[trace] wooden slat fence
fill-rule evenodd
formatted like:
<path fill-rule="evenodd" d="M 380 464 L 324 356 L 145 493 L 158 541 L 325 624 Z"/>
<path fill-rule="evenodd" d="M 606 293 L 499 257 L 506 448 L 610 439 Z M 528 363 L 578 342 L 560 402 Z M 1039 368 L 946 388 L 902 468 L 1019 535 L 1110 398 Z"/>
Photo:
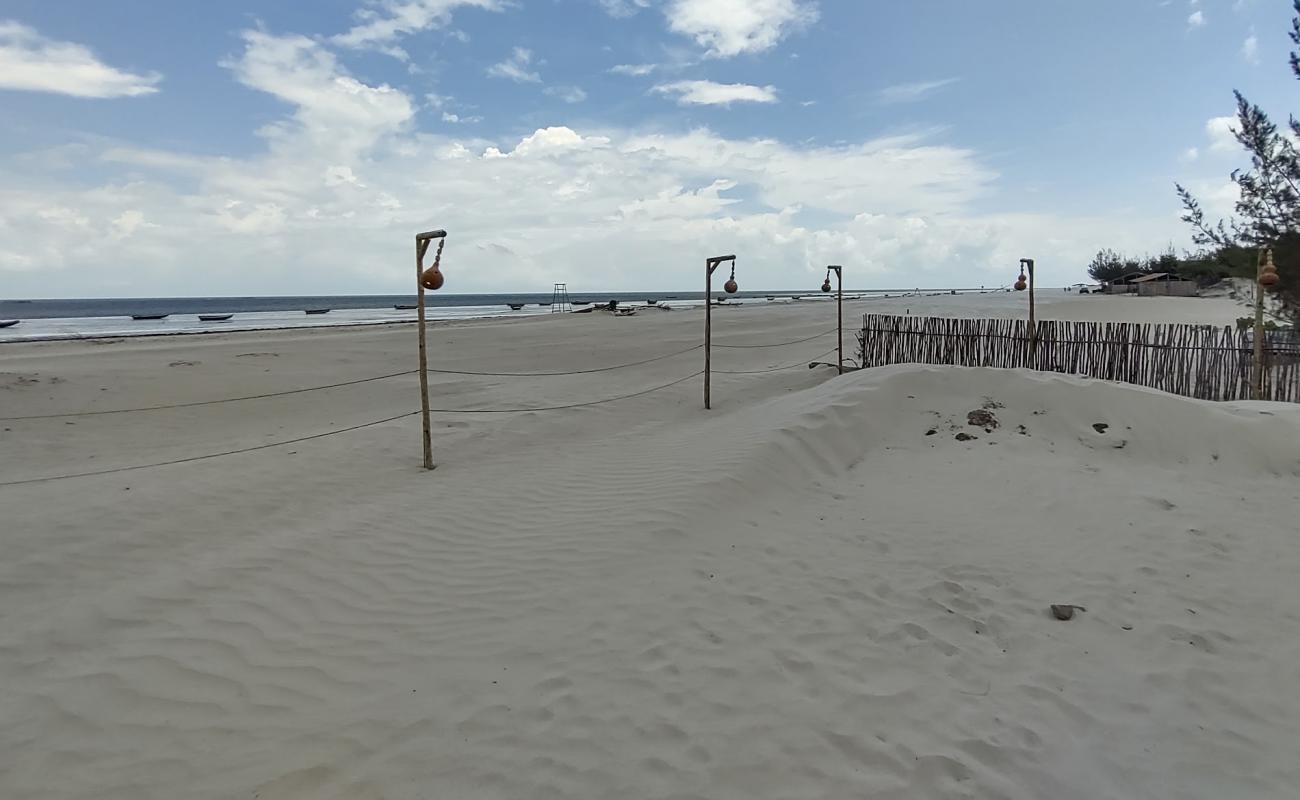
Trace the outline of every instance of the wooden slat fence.
<path fill-rule="evenodd" d="M 1252 332 L 1225 327 L 1161 324 L 1079 322 L 1046 320 L 1036 322 L 1037 343 L 1031 346 L 1027 319 L 944 318 L 866 314 L 858 337 L 860 362 L 865 368 L 900 363 L 1020 368 L 1067 373 L 1140 385 L 1190 397 L 1213 400 L 1249 399 L 1251 395 Z M 1300 339 L 1292 332 L 1268 332 L 1265 342 L 1264 400 L 1300 402 Z"/>

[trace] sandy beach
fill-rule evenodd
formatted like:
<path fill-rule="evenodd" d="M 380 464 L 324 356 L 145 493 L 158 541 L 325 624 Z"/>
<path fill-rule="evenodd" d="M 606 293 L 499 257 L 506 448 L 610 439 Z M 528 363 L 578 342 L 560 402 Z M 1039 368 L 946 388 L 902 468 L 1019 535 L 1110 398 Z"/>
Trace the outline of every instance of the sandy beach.
<path fill-rule="evenodd" d="M 411 325 L 11 345 L 0 348 L 0 708 L 0 798 L 261 798 L 709 798 L 1287 798 L 1300 786 L 1300 546 L 1300 405 L 1201 402 L 1125 385 L 1024 371 L 898 365 L 843 375 L 806 365 L 834 351 L 832 303 L 716 310 L 714 354 L 713 411 L 701 409 L 702 310 L 438 324 L 429 337 L 433 400 L 434 419 L 435 472 L 421 471 L 415 374 L 261 399 L 121 414 L 13 419 L 268 394 L 413 370 L 416 333 Z M 1246 312 L 1230 299 L 1082 297 L 1041 291 L 1042 318 L 1228 324 Z M 1023 314 L 1023 294 L 868 300 L 845 305 L 845 354 L 863 312 L 1006 317 Z M 185 459 L 321 434 L 402 415 L 390 422 L 279 447 L 161 467 L 52 481 L 30 479 Z M 454 372 L 587 372 L 508 378 Z M 1068 622 L 1053 618 L 1050 604 L 1082 606 Z M 974 409 L 992 413 L 997 427 L 967 424 Z M 663 356 L 630 369 L 593 370 Z"/>

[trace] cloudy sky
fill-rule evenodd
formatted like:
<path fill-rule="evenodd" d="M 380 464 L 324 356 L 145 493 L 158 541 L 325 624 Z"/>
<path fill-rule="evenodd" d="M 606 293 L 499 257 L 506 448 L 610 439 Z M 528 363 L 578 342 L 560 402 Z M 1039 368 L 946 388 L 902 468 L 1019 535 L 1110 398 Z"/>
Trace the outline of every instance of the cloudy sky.
<path fill-rule="evenodd" d="M 1231 206 L 1227 172 L 1243 162 L 1228 132 L 1234 87 L 1286 118 L 1297 85 L 1287 74 L 1289 4 L 1275 0 L 927 0 L 348 0 L 213 2 L 4 0 L 0 22 L 0 297 L 405 293 L 413 284 L 413 233 L 433 227 L 447 228 L 447 292 L 544 290 L 563 280 L 575 291 L 697 288 L 706 255 L 735 252 L 744 289 L 816 288 L 826 263 L 843 263 L 851 288 L 1002 285 L 1014 279 L 1018 257 L 1035 257 L 1046 283 L 1075 283 L 1092 253 L 1103 246 L 1139 251 L 1190 245 L 1171 186 L 1178 179 L 1198 190 L 1213 211 Z"/>

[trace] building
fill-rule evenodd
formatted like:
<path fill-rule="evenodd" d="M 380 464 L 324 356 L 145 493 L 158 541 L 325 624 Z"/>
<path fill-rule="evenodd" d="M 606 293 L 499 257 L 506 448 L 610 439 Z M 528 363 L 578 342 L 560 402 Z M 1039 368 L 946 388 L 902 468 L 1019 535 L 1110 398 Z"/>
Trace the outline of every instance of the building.
<path fill-rule="evenodd" d="M 1136 278 L 1132 282 L 1139 296 L 1173 296 L 1188 297 L 1195 296 L 1200 292 L 1197 282 L 1184 279 L 1174 273 L 1165 272 L 1146 275 Z"/>
<path fill-rule="evenodd" d="M 1138 272 L 1132 272 L 1108 282 L 1104 286 L 1105 293 L 1110 294 L 1120 294 L 1137 293 L 1138 291 L 1136 280 L 1144 276 L 1144 273 Z"/>

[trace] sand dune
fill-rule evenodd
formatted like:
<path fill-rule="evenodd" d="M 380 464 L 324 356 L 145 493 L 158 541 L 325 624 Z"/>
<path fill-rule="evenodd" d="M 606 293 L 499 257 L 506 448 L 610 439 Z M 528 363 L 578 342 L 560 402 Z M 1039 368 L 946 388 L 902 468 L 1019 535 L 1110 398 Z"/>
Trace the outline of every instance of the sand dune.
<path fill-rule="evenodd" d="M 0 488 L 6 558 L 0 566 L 0 794 L 7 798 L 587 798 L 922 797 L 1039 798 L 1289 797 L 1300 779 L 1293 743 L 1300 738 L 1300 594 L 1294 516 L 1300 500 L 1300 407 L 1206 403 L 1100 382 L 1011 371 L 898 366 L 843 376 L 802 368 L 717 378 L 715 411 L 701 412 L 697 380 L 620 403 L 539 414 L 439 416 L 435 473 L 416 470 L 415 418 L 293 446 L 157 470 Z M 4 356 L 6 414 L 210 397 L 398 368 L 409 359 L 410 330 L 216 337 L 194 342 L 42 345 Z M 92 463 L 122 465 L 350 425 L 412 406 L 411 377 L 313 394 L 140 415 L 4 423 L 2 482 Z M 616 363 L 697 342 L 699 314 L 673 312 L 627 320 L 601 317 L 438 329 L 435 364 L 508 368 Z M 667 382 L 699 368 L 694 352 L 617 378 L 437 379 L 434 394 L 449 407 L 501 408 L 609 396 Z M 825 313 L 786 308 L 725 316 L 721 342 L 783 341 L 823 330 Z M 777 351 L 728 351 L 720 366 L 742 372 L 788 363 L 834 346 L 824 339 Z M 1086 607 L 1069 623 L 1051 618 L 1051 602 Z M 972 410 L 992 413 L 998 427 L 969 425 Z"/>

